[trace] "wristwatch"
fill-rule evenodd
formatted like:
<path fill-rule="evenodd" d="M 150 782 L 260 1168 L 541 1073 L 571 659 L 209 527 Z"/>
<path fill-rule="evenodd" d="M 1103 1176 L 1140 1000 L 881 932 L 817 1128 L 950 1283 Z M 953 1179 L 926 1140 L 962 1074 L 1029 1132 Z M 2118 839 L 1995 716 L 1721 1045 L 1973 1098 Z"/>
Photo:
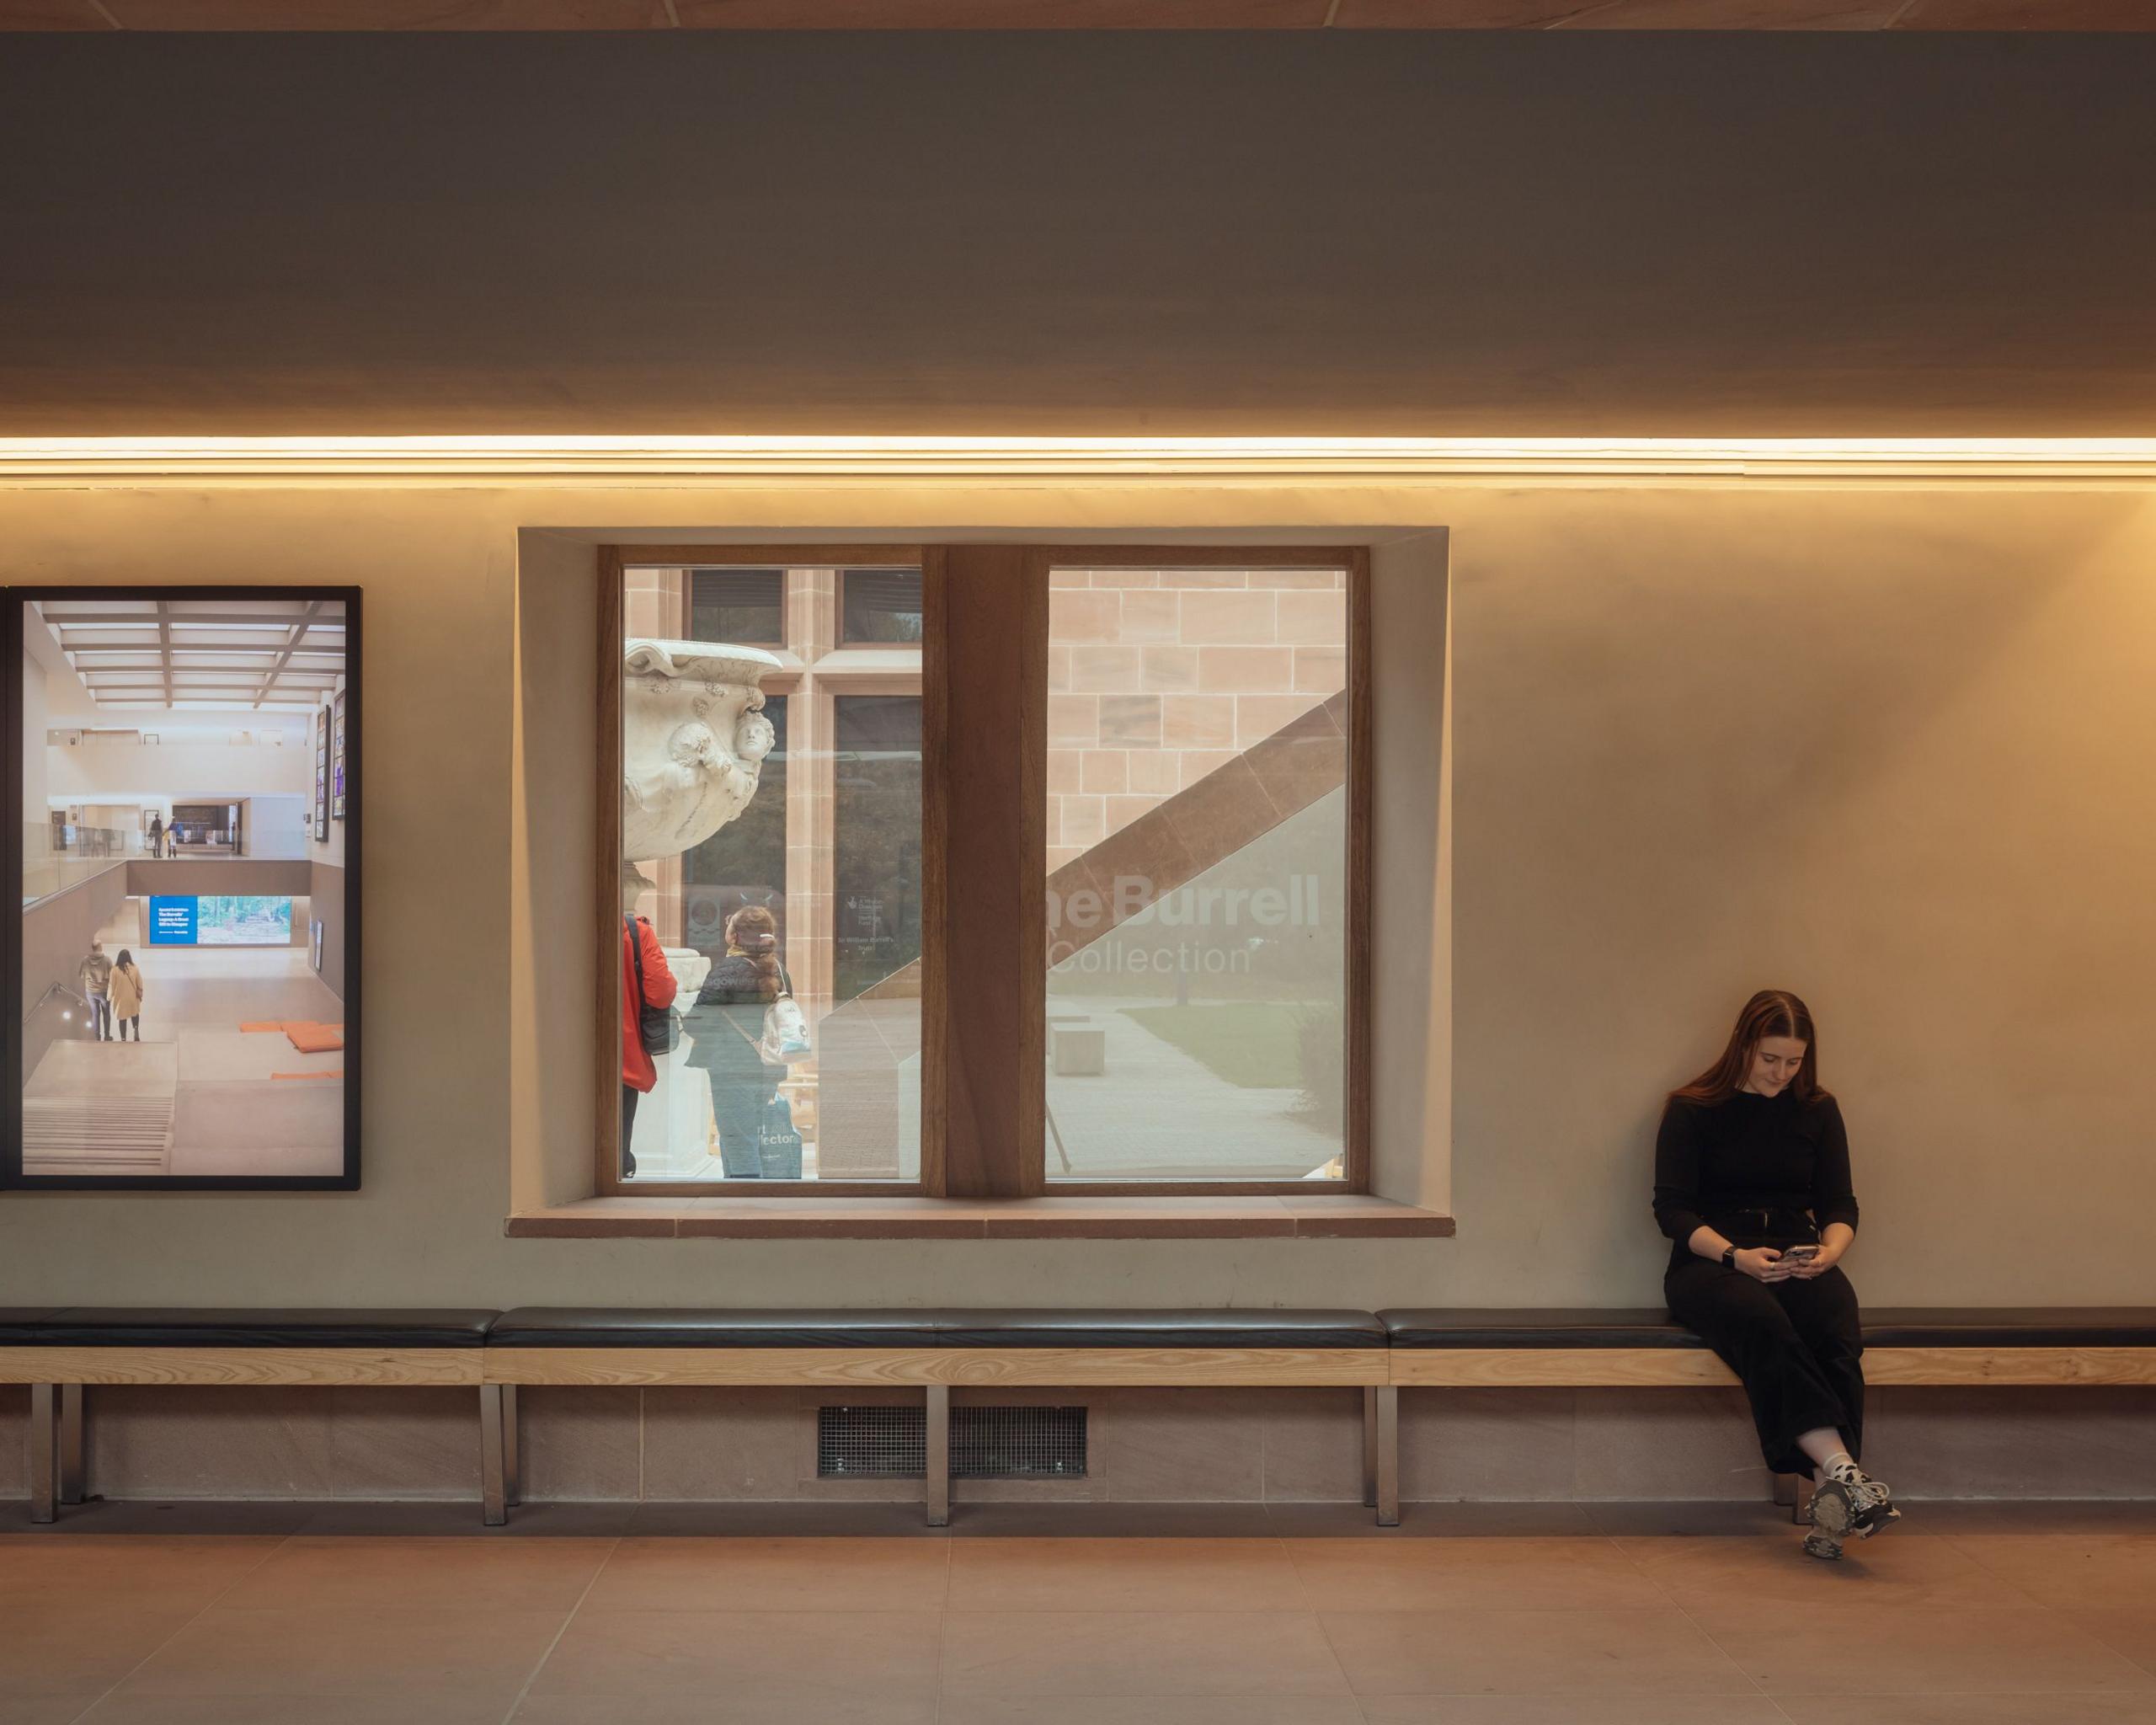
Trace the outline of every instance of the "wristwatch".
<path fill-rule="evenodd" d="M 1725 1266 L 1733 1268 L 1737 1268 L 1736 1263 L 1737 1249 L 1733 1245 L 1726 1248 L 1721 1258 L 1721 1263 Z"/>

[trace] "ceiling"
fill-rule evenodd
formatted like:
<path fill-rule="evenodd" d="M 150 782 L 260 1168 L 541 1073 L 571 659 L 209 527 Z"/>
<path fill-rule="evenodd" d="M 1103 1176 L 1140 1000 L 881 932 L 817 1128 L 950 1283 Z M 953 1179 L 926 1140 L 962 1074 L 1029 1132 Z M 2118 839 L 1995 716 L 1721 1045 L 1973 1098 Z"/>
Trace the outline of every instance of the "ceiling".
<path fill-rule="evenodd" d="M 0 0 L 0 29 L 44 31 L 355 30 L 361 31 L 664 30 L 667 29 L 1352 29 L 2019 31 L 2156 31 L 2156 0 Z"/>
<path fill-rule="evenodd" d="M 345 667 L 345 624 L 342 601 L 312 600 L 232 601 L 91 600 L 70 598 L 42 602 L 37 608 L 70 665 L 101 711 L 123 716 L 131 712 L 210 709 L 272 712 L 312 709 L 331 694 Z"/>

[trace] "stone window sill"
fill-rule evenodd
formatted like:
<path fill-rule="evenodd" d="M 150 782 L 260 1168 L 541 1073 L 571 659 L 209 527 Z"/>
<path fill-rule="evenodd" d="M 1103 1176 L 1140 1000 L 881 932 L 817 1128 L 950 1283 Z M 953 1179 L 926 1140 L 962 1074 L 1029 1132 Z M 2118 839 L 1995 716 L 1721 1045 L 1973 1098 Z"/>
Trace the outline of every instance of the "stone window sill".
<path fill-rule="evenodd" d="M 1370 1196 L 1191 1196 L 1092 1198 L 1074 1195 L 1003 1200 L 953 1200 L 917 1197 L 803 1199 L 600 1197 L 510 1214 L 504 1229 L 510 1238 L 912 1239 L 1303 1239 L 1449 1237 L 1456 1230 L 1451 1216 Z"/>

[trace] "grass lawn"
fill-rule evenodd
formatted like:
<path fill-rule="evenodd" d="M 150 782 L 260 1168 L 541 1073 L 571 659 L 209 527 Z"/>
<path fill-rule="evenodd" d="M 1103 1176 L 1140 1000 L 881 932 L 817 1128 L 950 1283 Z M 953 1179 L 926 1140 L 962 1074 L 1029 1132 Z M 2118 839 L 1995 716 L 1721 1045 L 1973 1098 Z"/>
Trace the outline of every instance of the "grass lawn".
<path fill-rule="evenodd" d="M 1123 1016 L 1198 1061 L 1226 1082 L 1240 1087 L 1278 1088 L 1299 1087 L 1303 1081 L 1298 1034 L 1298 1008 L 1289 1004 L 1259 1001 L 1235 1001 L 1125 1008 Z"/>

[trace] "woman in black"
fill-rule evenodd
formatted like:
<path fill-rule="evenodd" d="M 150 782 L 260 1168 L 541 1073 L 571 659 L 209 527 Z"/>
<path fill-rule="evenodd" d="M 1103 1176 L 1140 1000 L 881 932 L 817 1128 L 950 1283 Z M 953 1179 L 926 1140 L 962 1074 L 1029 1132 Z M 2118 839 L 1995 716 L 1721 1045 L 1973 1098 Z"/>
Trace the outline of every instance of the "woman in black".
<path fill-rule="evenodd" d="M 1657 1141 L 1654 1215 L 1673 1247 L 1663 1286 L 1671 1315 L 1707 1342 L 1744 1384 L 1767 1466 L 1776 1473 L 1811 1473 L 1815 1483 L 1807 1553 L 1835 1559 L 1849 1531 L 1866 1538 L 1899 1516 L 1886 1487 L 1859 1469 L 1863 1410 L 1862 1343 L 1856 1293 L 1838 1263 L 1854 1241 L 1859 1213 L 1851 1179 L 1846 1134 L 1837 1101 L 1818 1084 L 1817 1042 L 1809 1008 L 1787 991 L 1761 991 L 1745 1005 L 1720 1060 L 1668 1099 Z"/>

